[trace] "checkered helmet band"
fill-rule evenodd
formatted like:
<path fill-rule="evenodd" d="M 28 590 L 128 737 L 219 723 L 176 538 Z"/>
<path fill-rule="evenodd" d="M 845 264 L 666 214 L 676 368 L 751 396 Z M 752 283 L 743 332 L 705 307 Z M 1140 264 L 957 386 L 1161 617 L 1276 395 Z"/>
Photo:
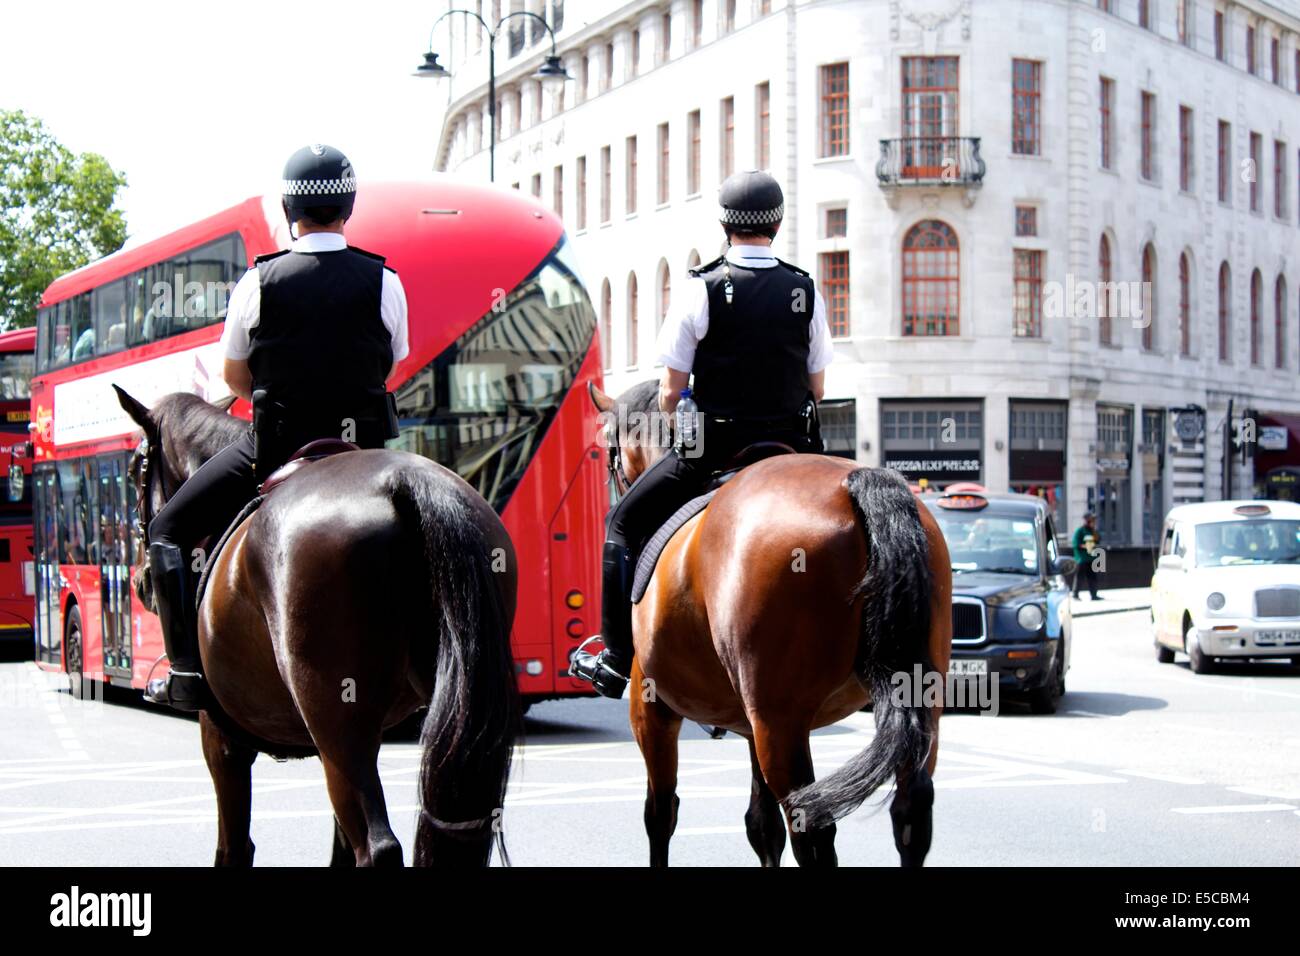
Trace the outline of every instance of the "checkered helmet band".
<path fill-rule="evenodd" d="M 725 224 L 742 226 L 747 225 L 766 225 L 780 222 L 783 218 L 784 207 L 782 203 L 774 208 L 762 210 L 752 210 L 730 209 L 724 206 L 720 206 L 720 221 Z"/>
<path fill-rule="evenodd" d="M 345 177 L 333 179 L 316 179 L 282 180 L 282 196 L 333 196 L 356 193 L 356 177 Z"/>

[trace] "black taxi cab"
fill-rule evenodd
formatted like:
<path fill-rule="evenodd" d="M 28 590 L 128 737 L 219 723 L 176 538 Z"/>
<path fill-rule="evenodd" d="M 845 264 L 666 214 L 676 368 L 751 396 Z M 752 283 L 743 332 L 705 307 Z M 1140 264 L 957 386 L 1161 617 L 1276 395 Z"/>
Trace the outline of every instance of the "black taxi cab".
<path fill-rule="evenodd" d="M 948 545 L 953 575 L 953 637 L 950 673 L 997 678 L 999 697 L 1025 699 L 1034 713 L 1053 714 L 1063 694 L 1070 660 L 1070 576 L 1075 568 L 1073 559 L 1060 554 L 1051 510 L 1043 499 L 1022 494 L 992 493 L 982 489 L 919 494 L 918 499 L 936 518 Z"/>

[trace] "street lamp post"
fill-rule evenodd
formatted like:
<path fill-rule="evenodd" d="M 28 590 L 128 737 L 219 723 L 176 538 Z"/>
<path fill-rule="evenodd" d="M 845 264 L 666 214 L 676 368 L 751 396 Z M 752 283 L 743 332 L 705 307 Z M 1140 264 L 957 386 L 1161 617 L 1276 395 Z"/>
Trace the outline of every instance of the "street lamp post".
<path fill-rule="evenodd" d="M 444 12 L 435 22 L 430 34 L 430 51 L 424 54 L 424 62 L 418 66 L 413 75 L 420 77 L 447 78 L 452 75 L 445 67 L 438 63 L 437 54 L 433 52 L 433 34 L 440 21 L 452 14 L 462 14 L 476 20 L 482 25 L 488 36 L 489 163 L 489 177 L 491 182 L 495 182 L 495 157 L 497 113 L 495 63 L 495 41 L 506 21 L 514 17 L 523 16 L 536 20 L 547 30 L 551 45 L 551 53 L 533 76 L 544 83 L 561 82 L 570 79 L 557 54 L 554 31 L 544 17 L 530 11 L 521 10 L 509 12 L 498 21 L 494 29 L 478 14 L 469 10 L 456 8 Z"/>

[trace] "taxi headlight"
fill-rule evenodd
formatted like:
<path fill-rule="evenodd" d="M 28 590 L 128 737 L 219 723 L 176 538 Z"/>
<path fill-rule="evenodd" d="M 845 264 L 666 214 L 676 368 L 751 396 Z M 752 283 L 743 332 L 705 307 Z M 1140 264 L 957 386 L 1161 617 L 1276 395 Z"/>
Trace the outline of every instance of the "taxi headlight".
<path fill-rule="evenodd" d="M 1206 603 L 1208 608 L 1213 611 L 1220 611 L 1226 604 L 1226 597 L 1220 592 L 1211 592 L 1207 597 Z"/>
<path fill-rule="evenodd" d="M 1039 605 L 1030 603 L 1021 606 L 1017 612 L 1017 621 L 1022 628 L 1029 631 L 1037 631 L 1042 625 L 1044 621 L 1044 614 L 1042 609 Z"/>

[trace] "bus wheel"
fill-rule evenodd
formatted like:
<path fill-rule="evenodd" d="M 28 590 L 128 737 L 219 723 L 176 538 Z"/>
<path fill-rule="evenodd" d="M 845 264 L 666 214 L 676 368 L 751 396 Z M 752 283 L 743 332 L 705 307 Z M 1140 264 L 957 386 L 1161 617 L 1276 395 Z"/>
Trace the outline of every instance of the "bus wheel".
<path fill-rule="evenodd" d="M 70 694 L 74 699 L 81 700 L 87 696 L 88 687 L 84 675 L 84 664 L 81 615 L 78 607 L 74 604 L 70 609 L 65 638 L 65 658 Z"/>

